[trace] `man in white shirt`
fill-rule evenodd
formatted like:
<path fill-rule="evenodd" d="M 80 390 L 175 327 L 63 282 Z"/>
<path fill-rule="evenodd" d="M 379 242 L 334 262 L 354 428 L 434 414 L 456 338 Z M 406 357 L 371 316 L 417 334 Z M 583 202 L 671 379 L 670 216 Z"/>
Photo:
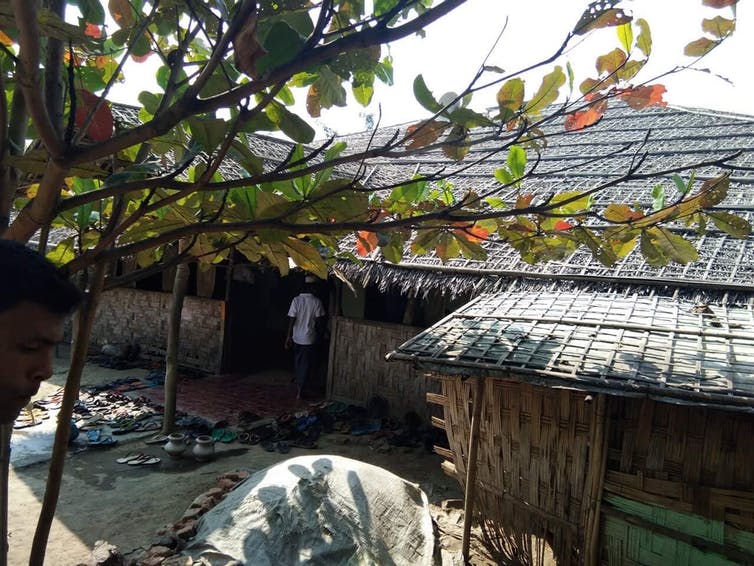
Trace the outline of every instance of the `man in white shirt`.
<path fill-rule="evenodd" d="M 286 349 L 293 347 L 294 355 L 294 369 L 295 377 L 298 388 L 298 398 L 300 399 L 306 382 L 314 367 L 316 348 L 319 326 L 326 313 L 321 300 L 314 295 L 316 277 L 307 274 L 303 291 L 293 299 L 288 313 L 289 321 L 285 345 Z"/>

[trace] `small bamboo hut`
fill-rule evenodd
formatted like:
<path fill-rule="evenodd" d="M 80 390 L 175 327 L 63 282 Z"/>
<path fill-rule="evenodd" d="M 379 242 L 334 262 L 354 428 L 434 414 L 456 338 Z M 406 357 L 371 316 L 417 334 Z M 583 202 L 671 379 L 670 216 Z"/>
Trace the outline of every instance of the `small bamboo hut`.
<path fill-rule="evenodd" d="M 482 527 L 491 549 L 502 559 L 528 564 L 555 562 L 559 564 L 754 564 L 754 312 L 751 307 L 710 306 L 668 297 L 586 291 L 535 293 L 517 292 L 482 295 L 399 347 L 388 358 L 410 362 L 442 383 L 442 393 L 429 396 L 444 412 L 434 423 L 446 430 L 450 445 L 443 468 L 467 487 L 467 506 Z"/>

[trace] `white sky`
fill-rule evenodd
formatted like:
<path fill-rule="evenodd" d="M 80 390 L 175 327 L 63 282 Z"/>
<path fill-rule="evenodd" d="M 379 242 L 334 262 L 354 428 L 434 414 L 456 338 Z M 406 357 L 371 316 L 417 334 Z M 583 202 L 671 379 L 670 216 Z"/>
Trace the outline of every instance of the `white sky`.
<path fill-rule="evenodd" d="M 369 107 L 363 108 L 355 102 L 349 92 L 349 108 L 324 109 L 318 125 L 324 124 L 340 133 L 364 130 L 364 120 L 359 113 L 378 113 L 378 102 L 382 109 L 382 126 L 420 119 L 429 115 L 414 99 L 412 88 L 414 77 L 421 73 L 430 89 L 438 99 L 446 91 L 460 91 L 471 79 L 508 19 L 507 29 L 487 63 L 510 72 L 544 59 L 554 52 L 577 21 L 588 2 L 584 0 L 469 0 L 466 4 L 427 28 L 425 38 L 411 37 L 390 45 L 395 67 L 395 86 L 386 87 L 377 81 L 375 96 Z M 707 108 L 754 115 L 754 75 L 751 58 L 754 54 L 754 11 L 750 0 L 740 0 L 737 10 L 737 31 L 699 65 L 727 78 L 732 84 L 706 73 L 687 71 L 660 80 L 668 89 L 665 99 L 671 104 Z M 701 20 L 719 15 L 731 17 L 730 9 L 718 10 L 702 7 L 702 0 L 629 0 L 623 5 L 648 21 L 652 29 L 653 51 L 650 63 L 638 77 L 646 80 L 681 64 L 688 64 L 693 60 L 683 56 L 683 46 L 701 36 Z M 618 46 L 614 27 L 597 31 L 572 49 L 560 63 L 571 62 L 579 82 L 587 76 L 595 76 L 594 59 Z M 113 89 L 110 99 L 134 104 L 139 91 L 154 87 L 145 81 L 154 68 L 148 63 L 137 66 L 130 63 L 125 74 L 130 83 Z M 472 107 L 479 110 L 495 105 L 495 88 L 475 94 Z M 545 71 L 539 71 L 526 78 L 528 97 L 536 90 Z M 296 91 L 300 112 L 306 118 L 303 103 L 305 91 Z M 139 77 L 138 86 L 133 83 L 134 74 Z"/>

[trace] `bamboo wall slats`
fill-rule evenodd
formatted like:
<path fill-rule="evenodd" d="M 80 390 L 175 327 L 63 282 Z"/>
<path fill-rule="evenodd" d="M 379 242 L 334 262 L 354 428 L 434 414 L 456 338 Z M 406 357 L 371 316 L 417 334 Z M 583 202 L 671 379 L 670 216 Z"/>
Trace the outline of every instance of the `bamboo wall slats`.
<path fill-rule="evenodd" d="M 437 390 L 437 386 L 408 364 L 386 363 L 385 355 L 419 332 L 416 327 L 351 319 L 343 317 L 334 317 L 331 344 L 331 360 L 328 379 L 328 395 L 334 399 L 365 406 L 371 397 L 378 396 L 387 399 L 391 416 L 401 419 L 409 410 L 417 413 L 428 423 L 431 411 L 426 403 L 426 394 Z"/>
<path fill-rule="evenodd" d="M 754 555 L 754 416 L 744 413 L 612 396 L 589 396 L 573 391 L 547 388 L 491 377 L 485 381 L 477 463 L 477 491 L 475 507 L 491 550 L 502 558 L 525 564 L 543 564 L 549 555 L 557 564 L 601 563 L 631 564 L 634 556 L 651 557 L 651 537 L 656 537 L 667 556 L 704 556 L 687 548 L 690 543 L 706 544 L 711 551 L 725 560 Z M 435 402 L 444 402 L 444 422 L 451 450 L 436 451 L 447 459 L 442 469 L 463 484 L 468 464 L 468 442 L 472 408 L 470 383 L 450 374 L 433 374 L 442 386 L 442 395 L 429 397 Z M 630 507 L 653 506 L 657 509 L 650 520 L 637 516 L 628 521 L 611 505 L 597 505 L 594 501 L 613 501 L 619 495 Z M 709 524 L 712 532 L 720 532 L 709 539 L 683 530 L 684 520 L 691 524 Z M 641 533 L 646 547 L 634 544 Z"/>

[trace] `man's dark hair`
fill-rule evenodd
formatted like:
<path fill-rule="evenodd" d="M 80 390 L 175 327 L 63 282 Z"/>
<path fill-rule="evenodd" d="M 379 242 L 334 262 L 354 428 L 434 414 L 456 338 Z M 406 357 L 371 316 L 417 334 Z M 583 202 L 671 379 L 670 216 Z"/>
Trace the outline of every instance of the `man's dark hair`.
<path fill-rule="evenodd" d="M 37 304 L 56 314 L 67 315 L 74 311 L 81 301 L 82 295 L 78 288 L 58 269 L 48 260 L 37 252 L 18 242 L 0 239 L 0 312 L 8 310 L 23 302 L 29 302 Z"/>

